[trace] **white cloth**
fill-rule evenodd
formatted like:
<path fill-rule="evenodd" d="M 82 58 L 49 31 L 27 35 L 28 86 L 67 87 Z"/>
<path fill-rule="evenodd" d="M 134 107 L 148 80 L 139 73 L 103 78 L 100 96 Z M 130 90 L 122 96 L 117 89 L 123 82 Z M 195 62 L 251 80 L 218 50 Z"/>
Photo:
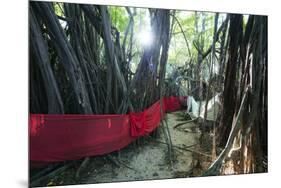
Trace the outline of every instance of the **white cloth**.
<path fill-rule="evenodd" d="M 201 102 L 200 114 L 199 115 L 199 110 L 200 102 L 195 101 L 195 100 L 192 96 L 188 96 L 187 105 L 187 113 L 189 113 L 192 119 L 197 118 L 199 117 L 203 119 L 204 118 L 205 110 L 205 106 L 206 102 L 204 101 Z M 208 101 L 207 111 L 207 115 L 206 120 L 215 121 L 217 117 L 219 109 L 221 105 L 219 99 L 219 94 L 217 94 L 217 95 Z"/>

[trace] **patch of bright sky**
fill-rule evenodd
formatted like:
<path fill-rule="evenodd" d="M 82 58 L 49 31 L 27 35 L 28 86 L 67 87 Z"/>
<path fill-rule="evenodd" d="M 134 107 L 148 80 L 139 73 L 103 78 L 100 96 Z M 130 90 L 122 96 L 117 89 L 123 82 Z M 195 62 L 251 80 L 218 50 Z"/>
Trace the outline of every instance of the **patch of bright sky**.
<path fill-rule="evenodd" d="M 139 31 L 137 32 L 137 36 L 138 42 L 141 46 L 145 47 L 149 47 L 153 42 L 154 35 L 155 35 L 151 28 L 150 22 L 150 18 L 149 11 L 146 9 L 140 9 L 140 13 L 141 11 L 144 15 L 139 17 Z"/>
<path fill-rule="evenodd" d="M 135 72 L 138 64 L 140 60 L 141 55 L 145 46 L 149 46 L 152 42 L 153 40 L 153 36 L 150 25 L 150 17 L 148 9 L 142 8 L 136 8 L 136 12 L 137 12 L 136 16 L 134 19 L 135 22 L 134 27 L 134 37 L 133 41 L 134 45 L 134 50 L 132 51 L 139 52 L 139 55 L 134 55 L 131 62 L 130 62 L 129 66 L 132 72 Z"/>

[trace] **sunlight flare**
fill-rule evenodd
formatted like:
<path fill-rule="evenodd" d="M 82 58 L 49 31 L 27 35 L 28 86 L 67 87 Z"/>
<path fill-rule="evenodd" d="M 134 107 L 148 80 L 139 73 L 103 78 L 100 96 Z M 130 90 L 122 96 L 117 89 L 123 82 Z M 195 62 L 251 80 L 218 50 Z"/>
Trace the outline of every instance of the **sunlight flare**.
<path fill-rule="evenodd" d="M 153 36 L 152 32 L 150 28 L 146 28 L 148 29 L 145 29 L 141 31 L 140 32 L 138 36 L 138 39 L 139 41 L 142 46 L 147 47 L 151 46 L 151 45 L 153 42 Z"/>

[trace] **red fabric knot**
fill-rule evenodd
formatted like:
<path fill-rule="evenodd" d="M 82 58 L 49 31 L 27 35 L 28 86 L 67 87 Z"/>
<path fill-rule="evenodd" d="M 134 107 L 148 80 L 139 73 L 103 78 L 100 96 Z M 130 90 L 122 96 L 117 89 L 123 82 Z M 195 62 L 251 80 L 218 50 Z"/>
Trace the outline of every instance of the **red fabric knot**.
<path fill-rule="evenodd" d="M 131 136 L 133 137 L 137 137 L 142 136 L 146 134 L 145 130 L 147 125 L 146 124 L 146 110 L 145 110 L 142 112 L 137 113 L 131 112 L 129 113 L 130 123 Z"/>

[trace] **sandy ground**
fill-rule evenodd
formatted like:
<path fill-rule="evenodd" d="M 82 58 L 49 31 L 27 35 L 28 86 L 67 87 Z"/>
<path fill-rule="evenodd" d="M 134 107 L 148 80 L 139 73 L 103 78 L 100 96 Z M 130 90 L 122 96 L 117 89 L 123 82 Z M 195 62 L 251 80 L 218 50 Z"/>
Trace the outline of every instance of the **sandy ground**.
<path fill-rule="evenodd" d="M 197 149 L 199 140 L 200 132 L 198 127 L 196 124 L 192 123 L 185 124 L 176 129 L 172 128 L 177 124 L 185 121 L 182 115 L 183 115 L 184 111 L 177 111 L 179 112 L 167 113 L 166 118 L 172 140 L 173 148 L 173 159 L 171 164 L 170 162 L 168 152 L 168 147 L 165 141 L 163 130 L 159 129 L 158 137 L 154 138 L 150 137 L 142 138 L 139 145 L 132 144 L 123 149 L 119 152 L 116 152 L 110 155 L 110 158 L 115 160 L 109 160 L 108 156 L 92 157 L 86 167 L 81 171 L 79 180 L 75 179 L 75 174 L 79 165 L 69 169 L 59 174 L 55 177 L 41 182 L 36 186 L 57 185 L 82 184 L 97 183 L 118 182 L 142 180 L 163 179 L 185 177 L 190 176 L 194 167 L 194 153 L 191 151 Z"/>

